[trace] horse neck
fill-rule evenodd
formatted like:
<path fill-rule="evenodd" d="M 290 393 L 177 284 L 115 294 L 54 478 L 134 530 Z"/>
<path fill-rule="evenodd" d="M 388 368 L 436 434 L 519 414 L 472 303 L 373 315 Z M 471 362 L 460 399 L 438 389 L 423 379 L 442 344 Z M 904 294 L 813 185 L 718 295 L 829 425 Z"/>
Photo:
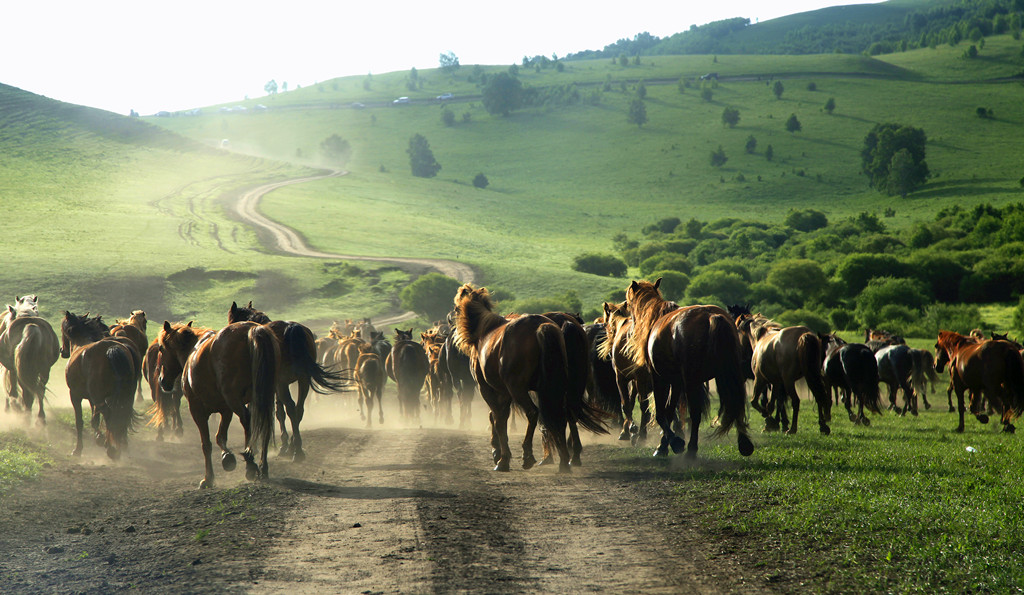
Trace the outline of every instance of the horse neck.
<path fill-rule="evenodd" d="M 969 343 L 969 338 L 952 331 L 940 331 L 937 342 L 940 347 L 946 350 L 948 354 L 951 358 L 966 345 Z"/>

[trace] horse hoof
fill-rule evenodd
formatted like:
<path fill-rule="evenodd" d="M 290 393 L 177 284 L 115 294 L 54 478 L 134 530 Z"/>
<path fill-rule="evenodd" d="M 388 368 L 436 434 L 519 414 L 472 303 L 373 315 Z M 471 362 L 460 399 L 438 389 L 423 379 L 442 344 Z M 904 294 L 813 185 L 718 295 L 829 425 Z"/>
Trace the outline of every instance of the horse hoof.
<path fill-rule="evenodd" d="M 105 447 L 106 445 L 106 441 L 105 437 L 101 434 L 97 434 L 95 437 L 95 444 L 100 447 Z"/>
<path fill-rule="evenodd" d="M 850 421 L 856 424 L 859 423 L 858 417 L 855 415 L 851 413 L 850 415 L 849 413 L 849 421 Z"/>
<path fill-rule="evenodd" d="M 156 438 L 155 440 L 158 442 L 164 442 L 164 438 L 162 434 L 159 434 Z"/>
<path fill-rule="evenodd" d="M 559 463 L 559 468 L 558 473 L 560 474 L 571 473 L 571 469 L 570 465 L 564 462 Z"/>
<path fill-rule="evenodd" d="M 286 446 L 282 446 L 278 453 L 278 456 L 284 458 L 284 457 L 288 457 L 291 453 L 290 449 Z"/>
<path fill-rule="evenodd" d="M 830 435 L 831 431 L 830 432 L 830 427 L 826 425 L 822 425 L 820 429 L 821 434 L 826 436 Z"/>
<path fill-rule="evenodd" d="M 654 452 L 652 456 L 655 458 L 664 458 L 668 456 L 668 449 L 666 448 L 658 447 Z"/>
<path fill-rule="evenodd" d="M 673 436 L 669 443 L 670 448 L 672 449 L 673 453 L 678 454 L 684 450 L 686 445 L 684 440 L 678 436 Z"/>
<path fill-rule="evenodd" d="M 200 489 L 208 489 L 213 487 L 213 480 L 208 480 L 204 478 L 204 479 L 200 481 L 199 486 Z"/>
<path fill-rule="evenodd" d="M 964 433 L 964 427 L 961 426 L 954 429 L 954 432 L 959 433 Z"/>
<path fill-rule="evenodd" d="M 632 439 L 631 438 L 631 433 L 625 429 L 623 429 L 620 433 L 618 437 L 618 440 L 623 441 Z"/>
<path fill-rule="evenodd" d="M 501 454 L 499 450 L 495 449 L 493 451 L 492 449 L 492 454 L 493 462 L 497 464 L 501 457 Z"/>
<path fill-rule="evenodd" d="M 255 481 L 260 475 L 259 471 L 259 467 L 254 463 L 246 461 L 246 479 L 250 481 Z"/>
<path fill-rule="evenodd" d="M 754 446 L 752 442 L 748 436 L 744 434 L 740 434 L 738 437 L 738 448 L 741 455 L 745 457 L 752 455 L 754 450 Z"/>
<path fill-rule="evenodd" d="M 1003 429 L 1004 434 L 1005 433 L 1014 434 L 1015 432 L 1015 428 L 1016 427 L 1011 424 L 1007 424 Z"/>
<path fill-rule="evenodd" d="M 954 407 L 950 406 L 948 410 L 949 413 L 953 413 L 957 410 Z"/>
<path fill-rule="evenodd" d="M 553 464 L 553 458 L 552 456 L 548 456 L 541 460 L 538 464 L 538 466 L 544 466 Z"/>
<path fill-rule="evenodd" d="M 120 452 L 115 446 L 111 445 L 106 448 L 106 453 L 108 457 L 112 460 L 117 461 L 120 457 Z"/>
<path fill-rule="evenodd" d="M 697 451 L 698 450 L 695 449 L 691 450 L 687 450 L 684 455 L 683 454 L 685 460 L 691 461 L 696 460 L 697 456 Z"/>
<path fill-rule="evenodd" d="M 493 470 L 499 472 L 510 472 L 510 466 L 507 461 L 503 461 L 498 463 Z"/>
<path fill-rule="evenodd" d="M 237 466 L 237 462 L 236 458 L 234 454 L 229 452 L 222 453 L 221 459 L 222 467 L 224 470 L 229 472 L 234 470 Z"/>
<path fill-rule="evenodd" d="M 859 421 L 866 427 L 869 427 L 871 424 L 870 420 L 866 417 L 861 417 Z"/>
<path fill-rule="evenodd" d="M 306 455 L 302 449 L 298 449 L 293 453 L 292 461 L 297 463 L 305 461 Z"/>
<path fill-rule="evenodd" d="M 527 456 L 524 456 L 522 466 L 523 470 L 530 469 L 536 465 L 537 461 L 532 454 Z"/>
<path fill-rule="evenodd" d="M 980 423 L 985 424 L 989 423 L 989 416 L 984 414 L 981 414 L 976 416 L 977 419 Z"/>
<path fill-rule="evenodd" d="M 182 437 L 184 432 L 182 427 L 179 426 L 175 431 L 176 436 L 178 437 Z"/>
<path fill-rule="evenodd" d="M 798 432 L 797 431 L 795 427 L 794 428 L 790 428 L 784 429 L 783 433 L 787 435 L 794 435 Z"/>
<path fill-rule="evenodd" d="M 574 456 L 570 461 L 569 465 L 572 467 L 580 467 L 583 465 L 579 456 Z"/>

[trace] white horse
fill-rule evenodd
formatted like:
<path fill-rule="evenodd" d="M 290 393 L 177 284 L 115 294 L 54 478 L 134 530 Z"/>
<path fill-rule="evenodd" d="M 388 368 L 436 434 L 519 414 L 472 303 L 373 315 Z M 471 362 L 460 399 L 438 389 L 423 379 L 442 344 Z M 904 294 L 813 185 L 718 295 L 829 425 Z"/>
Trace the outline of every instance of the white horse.
<path fill-rule="evenodd" d="M 19 317 L 30 316 L 39 316 L 38 307 L 38 296 L 35 294 L 31 294 L 15 298 L 15 306 L 7 305 L 0 317 L 0 338 L 6 334 L 12 320 Z M 7 368 L 0 361 L 0 384 L 9 396 L 12 394 L 12 386 L 10 374 Z M 10 403 L 9 399 L 4 410 L 10 410 Z"/>

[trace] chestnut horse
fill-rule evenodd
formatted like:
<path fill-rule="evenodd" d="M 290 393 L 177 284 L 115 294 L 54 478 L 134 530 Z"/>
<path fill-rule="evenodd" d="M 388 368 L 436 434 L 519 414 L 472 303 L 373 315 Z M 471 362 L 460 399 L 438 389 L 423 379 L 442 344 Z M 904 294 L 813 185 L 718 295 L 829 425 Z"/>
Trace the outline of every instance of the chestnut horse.
<path fill-rule="evenodd" d="M 183 435 L 183 423 L 180 413 L 180 404 L 183 396 L 180 377 L 175 381 L 171 391 L 165 391 L 159 384 L 160 358 L 159 343 L 155 338 L 147 349 L 142 365 L 143 375 L 150 386 L 153 403 L 147 412 L 151 415 L 148 425 L 156 427 L 158 432 L 156 441 L 162 441 L 165 428 L 172 430 L 179 437 Z"/>
<path fill-rule="evenodd" d="M 143 355 L 147 353 L 149 342 L 146 334 L 147 320 L 144 310 L 133 310 L 128 319 L 117 319 L 116 324 L 110 327 L 110 332 L 111 336 L 122 336 L 133 341 L 138 352 Z M 141 385 L 141 377 L 136 393 L 136 401 L 140 403 L 143 399 Z"/>
<path fill-rule="evenodd" d="M 1001 414 L 1001 420 L 1004 425 L 1004 431 L 1013 433 L 1015 429 L 1011 422 L 1024 411 L 1024 362 L 1019 351 L 1010 342 L 999 340 L 988 340 L 973 344 L 969 338 L 952 331 L 940 330 L 935 345 L 935 369 L 941 373 L 946 364 L 950 365 L 953 386 L 958 400 L 959 424 L 955 431 L 964 432 L 964 391 L 971 391 L 971 410 L 983 424 L 989 420 L 980 410 L 980 401 L 984 396 Z"/>
<path fill-rule="evenodd" d="M 385 368 L 388 376 L 396 382 L 400 409 L 404 420 L 420 422 L 420 392 L 424 385 L 429 369 L 429 363 L 428 358 L 421 344 L 412 340 L 412 329 L 405 331 L 395 328 L 395 339 L 392 349 L 385 362 Z"/>
<path fill-rule="evenodd" d="M 654 456 L 667 456 L 669 447 L 678 454 L 686 447 L 688 458 L 695 458 L 698 448 L 699 424 L 709 405 L 709 398 L 704 384 L 714 378 L 719 396 L 721 413 L 715 435 L 723 435 L 735 426 L 738 436 L 738 449 L 742 456 L 753 454 L 754 446 L 748 435 L 743 369 L 738 332 L 726 311 L 715 305 L 699 305 L 680 307 L 663 299 L 658 288 L 661 278 L 654 283 L 634 280 L 626 291 L 626 303 L 632 319 L 633 330 L 627 342 L 627 351 L 636 365 L 646 368 L 651 375 L 656 419 L 664 434 Z M 689 445 L 672 431 L 673 412 L 684 397 L 691 421 Z"/>
<path fill-rule="evenodd" d="M 651 416 L 649 396 L 652 390 L 652 382 L 650 373 L 646 367 L 637 366 L 626 351 L 627 342 L 632 330 L 632 322 L 625 302 L 618 304 L 604 302 L 603 307 L 606 329 L 605 340 L 597 346 L 601 358 L 611 362 L 615 382 L 618 392 L 623 423 L 618 440 L 630 440 L 633 445 L 647 441 L 647 430 Z M 638 398 L 640 403 L 640 425 L 633 423 L 633 411 Z"/>
<path fill-rule="evenodd" d="M 193 328 L 190 324 L 172 324 L 166 321 L 157 337 L 160 347 L 159 370 L 160 386 L 169 392 L 178 378 L 182 378 L 182 389 L 199 432 L 205 464 L 205 474 L 199 488 L 213 487 L 212 445 L 210 440 L 209 417 L 214 413 L 221 414 L 216 440 L 222 452 L 221 461 L 226 472 L 234 469 L 237 460 L 227 447 L 227 433 L 234 413 L 243 425 L 246 446 L 242 454 L 246 464 L 246 477 L 251 480 L 268 477 L 267 452 L 273 428 L 274 400 L 279 368 L 280 350 L 275 334 L 264 325 L 246 321 L 229 324 L 218 332 L 205 328 Z M 255 458 L 257 449 L 260 458 L 258 466 Z"/>
<path fill-rule="evenodd" d="M 581 399 L 574 398 L 573 382 L 569 378 L 570 363 L 566 351 L 564 329 L 543 315 L 521 315 L 510 320 L 496 313 L 487 289 L 465 284 L 458 290 L 454 299 L 455 310 L 456 344 L 470 358 L 472 370 L 483 398 L 490 408 L 492 454 L 496 471 L 509 471 L 511 455 L 508 443 L 508 419 L 513 406 L 526 416 L 528 424 L 523 444 L 523 469 L 529 469 L 538 462 L 533 454 L 533 436 L 539 419 L 559 456 L 559 472 L 570 471 L 570 456 L 566 439 L 566 428 L 570 420 L 595 433 L 606 433 L 599 412 Z M 531 390 L 536 396 L 536 405 L 531 397 Z"/>
<path fill-rule="evenodd" d="M 298 322 L 286 321 L 272 321 L 265 313 L 253 308 L 251 300 L 246 307 L 240 307 L 233 301 L 228 314 L 228 324 L 246 321 L 264 325 L 274 334 L 280 345 L 280 366 L 278 371 L 276 391 L 277 399 L 276 416 L 281 429 L 281 443 L 280 456 L 292 455 L 294 461 L 301 461 L 305 458 L 299 426 L 304 414 L 304 406 L 310 389 L 319 394 L 341 391 L 348 386 L 349 373 L 329 371 L 317 361 L 315 337 L 311 330 Z M 297 398 L 293 400 L 288 387 L 293 383 L 297 384 Z M 285 424 L 286 413 L 291 422 L 292 432 L 290 439 Z"/>
<path fill-rule="evenodd" d="M 141 356 L 131 341 L 122 337 L 109 337 L 109 327 L 102 322 L 101 317 L 90 318 L 65 311 L 61 326 L 61 341 L 60 356 L 69 360 L 64 371 L 75 416 L 77 441 L 72 454 L 78 456 L 82 451 L 82 432 L 83 428 L 82 399 L 88 399 L 92 410 L 92 425 L 98 444 L 105 446 L 109 458 L 117 459 L 127 443 L 128 433 L 134 429 L 139 416 L 134 410 L 134 394 L 141 372 Z M 101 418 L 106 426 L 105 436 L 98 431 Z"/>
<path fill-rule="evenodd" d="M 386 376 L 384 365 L 379 356 L 373 349 L 372 345 L 365 343 L 359 346 L 360 355 L 357 360 L 354 373 L 359 393 L 359 397 L 366 411 L 366 428 L 372 427 L 372 414 L 374 398 L 376 399 L 379 412 L 379 423 L 383 425 L 382 393 Z"/>

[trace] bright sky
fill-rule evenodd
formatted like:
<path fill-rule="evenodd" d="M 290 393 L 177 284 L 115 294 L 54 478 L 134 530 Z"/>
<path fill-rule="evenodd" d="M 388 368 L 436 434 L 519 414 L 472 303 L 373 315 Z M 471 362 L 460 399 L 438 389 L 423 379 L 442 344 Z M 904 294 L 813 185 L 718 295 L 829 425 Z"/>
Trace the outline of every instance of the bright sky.
<path fill-rule="evenodd" d="M 182 0 L 168 2 L 109 0 L 23 0 L 5 3 L 0 44 L 0 82 L 67 102 L 127 113 L 131 108 L 143 114 L 184 109 L 263 96 L 266 81 L 287 82 L 290 89 L 341 76 L 436 67 L 441 52 L 453 51 L 463 64 L 512 64 L 525 56 L 563 54 L 597 48 L 644 31 L 663 38 L 690 26 L 742 15 L 754 22 L 828 6 L 869 3 L 873 0 L 726 0 L 712 3 L 699 0 L 656 0 L 634 4 L 626 3 L 451 0 L 440 2 L 397 0 L 288 0 L 284 1 Z"/>

